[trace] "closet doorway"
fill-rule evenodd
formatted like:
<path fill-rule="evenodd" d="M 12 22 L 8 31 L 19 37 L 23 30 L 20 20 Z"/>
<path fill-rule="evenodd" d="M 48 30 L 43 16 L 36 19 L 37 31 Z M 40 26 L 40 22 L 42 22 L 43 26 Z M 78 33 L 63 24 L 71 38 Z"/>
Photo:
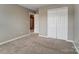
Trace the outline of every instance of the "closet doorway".
<path fill-rule="evenodd" d="M 63 8 L 50 9 L 48 11 L 48 18 L 47 23 L 48 23 L 47 36 L 52 38 L 61 39 L 67 40 L 68 38 L 68 8 L 66 7 L 61 7 Z"/>

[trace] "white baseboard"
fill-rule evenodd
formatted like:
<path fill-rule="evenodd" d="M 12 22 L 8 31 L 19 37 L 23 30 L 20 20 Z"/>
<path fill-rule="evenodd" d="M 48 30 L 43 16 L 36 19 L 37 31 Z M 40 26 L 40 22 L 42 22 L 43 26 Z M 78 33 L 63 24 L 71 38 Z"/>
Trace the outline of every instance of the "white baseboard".
<path fill-rule="evenodd" d="M 45 36 L 39 34 L 39 36 L 47 38 L 49 37 Z"/>
<path fill-rule="evenodd" d="M 2 45 L 15 40 L 22 38 L 26 36 L 28 36 L 32 34 L 31 32 L 30 34 L 26 34 L 15 38 L 5 41 L 0 43 L 0 45 Z"/>
<path fill-rule="evenodd" d="M 67 40 L 66 41 L 74 43 L 73 42 L 75 41 L 71 40 Z"/>
<path fill-rule="evenodd" d="M 39 34 L 39 36 L 47 38 L 51 38 L 50 37 L 44 36 Z M 69 40 L 64 40 L 69 42 L 73 42 L 75 41 Z M 59 40 L 63 40 L 65 39 L 61 39 Z"/>

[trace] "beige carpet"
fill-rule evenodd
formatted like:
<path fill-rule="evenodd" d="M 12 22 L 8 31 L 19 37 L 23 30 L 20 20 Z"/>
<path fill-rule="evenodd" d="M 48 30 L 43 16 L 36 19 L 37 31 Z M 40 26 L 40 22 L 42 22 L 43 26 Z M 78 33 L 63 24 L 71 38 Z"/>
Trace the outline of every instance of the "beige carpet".
<path fill-rule="evenodd" d="M 48 38 L 40 37 L 36 35 L 32 35 L 32 36 L 22 38 L 8 43 L 3 45 L 0 45 L 0 54 L 75 54 L 76 52 L 72 43 L 64 41 L 65 40 L 60 40 Z"/>

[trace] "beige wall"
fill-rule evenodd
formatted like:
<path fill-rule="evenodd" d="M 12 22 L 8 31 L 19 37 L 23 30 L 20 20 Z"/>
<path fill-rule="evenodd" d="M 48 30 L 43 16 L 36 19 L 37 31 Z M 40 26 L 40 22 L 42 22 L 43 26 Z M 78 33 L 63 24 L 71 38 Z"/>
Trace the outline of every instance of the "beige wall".
<path fill-rule="evenodd" d="M 6 41 L 17 37 L 22 35 L 30 33 L 29 32 L 29 24 L 30 26 L 29 21 L 29 14 L 28 10 L 24 9 L 24 8 L 17 5 L 0 5 L 0 42 Z"/>
<path fill-rule="evenodd" d="M 40 34 L 44 36 L 48 35 L 47 34 L 47 10 L 50 9 L 63 7 L 68 7 L 69 11 L 68 9 L 68 38 L 69 40 L 73 40 L 73 5 L 67 5 L 63 4 L 65 5 L 50 5 L 43 7 L 39 8 L 39 12 L 40 24 Z"/>
<path fill-rule="evenodd" d="M 39 10 L 39 31 L 40 35 L 42 35 L 46 36 L 47 34 L 47 9 L 46 8 L 42 8 L 40 9 Z"/>
<path fill-rule="evenodd" d="M 78 51 L 79 54 L 79 4 L 77 5 L 75 5 L 74 8 L 74 39 L 75 45 Z"/>

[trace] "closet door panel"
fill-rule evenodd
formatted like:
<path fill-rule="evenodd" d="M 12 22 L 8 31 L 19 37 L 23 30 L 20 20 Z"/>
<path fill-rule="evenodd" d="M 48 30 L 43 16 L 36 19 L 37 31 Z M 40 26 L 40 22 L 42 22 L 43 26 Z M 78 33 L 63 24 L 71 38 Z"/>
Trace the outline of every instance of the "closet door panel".
<path fill-rule="evenodd" d="M 57 39 L 62 39 L 67 40 L 68 27 L 68 19 L 67 10 L 66 9 L 62 9 L 60 12 L 59 11 L 57 15 L 58 15 L 57 19 L 58 17 L 57 22 Z"/>
<path fill-rule="evenodd" d="M 48 15 L 48 37 L 56 38 L 56 14 L 50 13 Z"/>

